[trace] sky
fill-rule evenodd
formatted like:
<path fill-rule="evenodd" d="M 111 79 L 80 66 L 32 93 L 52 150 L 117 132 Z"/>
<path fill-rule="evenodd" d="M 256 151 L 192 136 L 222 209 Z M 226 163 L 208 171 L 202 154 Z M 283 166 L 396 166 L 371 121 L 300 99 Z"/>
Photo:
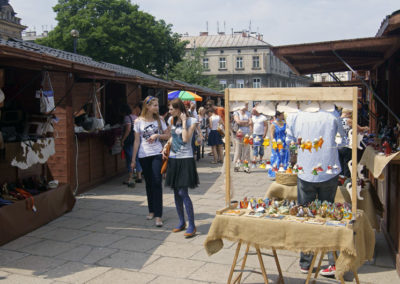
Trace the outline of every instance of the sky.
<path fill-rule="evenodd" d="M 368 37 L 374 37 L 385 17 L 400 9 L 400 0 L 245 0 L 155 0 L 130 0 L 134 4 L 139 5 L 139 9 L 155 16 L 158 20 L 162 19 L 167 23 L 172 25 L 172 31 L 181 34 L 197 35 L 201 32 L 207 31 L 211 34 L 215 34 L 219 31 L 229 34 L 233 31 L 249 30 L 262 34 L 264 41 L 275 46 L 346 39 Z M 52 8 L 59 0 L 10 0 L 9 2 L 18 16 L 22 19 L 21 24 L 28 26 L 27 31 L 35 30 L 40 34 L 43 29 L 52 30 L 57 24 Z"/>

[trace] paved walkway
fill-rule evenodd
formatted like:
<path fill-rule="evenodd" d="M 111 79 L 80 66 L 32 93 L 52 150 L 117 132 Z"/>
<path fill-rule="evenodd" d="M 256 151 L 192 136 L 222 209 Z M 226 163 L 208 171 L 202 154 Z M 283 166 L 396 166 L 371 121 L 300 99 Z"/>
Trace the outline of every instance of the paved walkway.
<path fill-rule="evenodd" d="M 156 228 L 153 221 L 145 220 L 147 209 L 144 184 L 139 184 L 133 189 L 122 185 L 122 178 L 118 178 L 100 186 L 78 198 L 73 211 L 27 235 L 0 247 L 0 283 L 114 283 L 185 283 L 226 283 L 235 248 L 234 243 L 226 242 L 222 251 L 210 257 L 206 255 L 203 244 L 216 210 L 224 207 L 224 179 L 221 175 L 221 165 L 210 165 L 211 157 L 207 156 L 197 164 L 201 182 L 200 188 L 189 191 L 194 205 L 198 233 L 194 238 L 185 239 L 182 233 L 171 233 L 171 229 L 178 223 L 174 205 L 173 194 L 169 188 L 164 189 L 164 227 Z M 362 283 L 400 283 L 385 241 L 382 234 L 377 234 L 376 257 L 371 264 L 365 264 L 359 271 L 359 276 Z M 234 173 L 235 200 L 245 196 L 262 197 L 271 182 L 266 179 L 266 173 L 254 172 L 250 174 Z M 298 254 L 290 251 L 277 251 L 286 283 L 304 283 L 305 275 L 299 272 L 298 261 Z M 276 280 L 277 273 L 273 258 L 265 255 L 264 260 L 270 280 Z M 263 283 L 262 275 L 253 273 L 244 273 L 243 283 Z M 249 256 L 247 263 L 249 267 L 258 268 L 257 256 Z M 320 277 L 316 283 L 339 283 L 335 280 Z"/>

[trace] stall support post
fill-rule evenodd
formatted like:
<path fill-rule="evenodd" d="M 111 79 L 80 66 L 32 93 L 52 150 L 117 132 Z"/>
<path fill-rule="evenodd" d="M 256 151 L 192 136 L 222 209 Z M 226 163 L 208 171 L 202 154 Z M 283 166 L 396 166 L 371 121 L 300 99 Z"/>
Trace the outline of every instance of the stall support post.
<path fill-rule="evenodd" d="M 358 100 L 357 102 L 358 96 L 358 91 L 357 87 L 353 87 L 353 98 L 352 102 L 353 104 L 352 125 L 353 125 L 352 130 L 353 128 L 352 135 L 352 176 L 351 174 L 352 182 L 352 209 L 353 217 L 357 216 L 356 215 L 357 209 L 357 144 L 358 146 L 357 136 L 358 114 L 357 116 L 358 108 Z"/>
<path fill-rule="evenodd" d="M 229 115 L 230 111 L 229 106 L 229 90 L 227 87 L 225 90 L 225 170 L 226 188 L 226 192 L 225 190 L 226 196 L 225 195 L 226 203 L 226 207 L 230 207 L 230 153 L 230 119 Z"/>

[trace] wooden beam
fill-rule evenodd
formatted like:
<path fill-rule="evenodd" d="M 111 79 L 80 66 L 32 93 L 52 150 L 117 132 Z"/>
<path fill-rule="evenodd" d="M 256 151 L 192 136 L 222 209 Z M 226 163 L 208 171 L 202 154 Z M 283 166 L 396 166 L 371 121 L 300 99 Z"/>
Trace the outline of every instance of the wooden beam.
<path fill-rule="evenodd" d="M 336 87 L 334 88 L 252 88 L 244 89 L 240 88 L 228 89 L 229 99 L 231 101 L 256 101 L 260 100 L 283 101 L 293 100 L 298 101 L 353 101 L 353 92 L 357 92 L 357 87 Z M 226 90 L 225 95 L 226 97 L 227 92 Z M 225 103 L 227 101 L 225 96 Z"/>
<path fill-rule="evenodd" d="M 225 101 L 224 99 L 225 105 L 225 150 L 226 148 L 225 155 L 225 177 L 226 181 L 225 183 L 226 189 L 225 194 L 226 192 L 225 202 L 226 200 L 226 207 L 230 206 L 231 187 L 230 166 L 230 119 L 229 114 L 230 114 L 229 110 L 230 90 L 231 89 L 225 89 Z"/>
<path fill-rule="evenodd" d="M 352 172 L 351 176 L 352 184 L 352 211 L 354 218 L 356 217 L 357 207 L 357 148 L 357 139 L 358 111 L 357 112 L 358 106 L 358 90 L 355 86 L 355 88 L 351 88 L 353 92 L 353 101 L 352 124 Z"/>

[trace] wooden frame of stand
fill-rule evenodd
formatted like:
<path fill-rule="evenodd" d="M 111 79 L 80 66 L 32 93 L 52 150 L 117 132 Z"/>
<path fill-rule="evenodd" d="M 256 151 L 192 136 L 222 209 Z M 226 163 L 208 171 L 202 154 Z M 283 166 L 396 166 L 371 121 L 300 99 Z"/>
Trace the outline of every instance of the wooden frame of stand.
<path fill-rule="evenodd" d="M 225 121 L 230 122 L 230 101 L 318 101 L 337 102 L 339 101 L 352 102 L 353 115 L 352 120 L 353 129 L 352 138 L 352 174 L 352 209 L 353 216 L 356 216 L 357 206 L 357 126 L 357 110 L 357 98 L 358 92 L 357 87 L 348 87 L 326 88 L 256 88 L 248 89 L 244 88 L 232 89 L 225 89 Z M 245 266 L 249 249 L 249 244 L 247 246 L 240 270 L 235 270 L 236 264 L 242 241 L 238 241 L 236 251 L 228 279 L 228 284 L 230 284 L 235 271 L 241 272 L 235 279 L 233 283 L 239 283 Z M 226 207 L 230 206 L 231 187 L 230 156 L 228 153 L 225 157 L 225 189 L 226 187 L 225 195 Z M 260 267 L 265 283 L 268 283 L 267 275 L 259 247 L 255 247 L 259 259 Z M 279 274 L 279 282 L 283 282 L 283 278 L 278 258 L 275 249 L 272 249 Z M 225 145 L 230 145 L 230 123 L 225 123 Z M 312 274 L 312 270 L 319 252 L 315 252 L 305 284 L 309 283 Z M 315 279 L 318 275 L 324 253 L 322 252 L 315 275 Z M 357 283 L 359 283 L 357 271 L 353 271 Z M 343 277 L 339 280 L 344 283 Z"/>

